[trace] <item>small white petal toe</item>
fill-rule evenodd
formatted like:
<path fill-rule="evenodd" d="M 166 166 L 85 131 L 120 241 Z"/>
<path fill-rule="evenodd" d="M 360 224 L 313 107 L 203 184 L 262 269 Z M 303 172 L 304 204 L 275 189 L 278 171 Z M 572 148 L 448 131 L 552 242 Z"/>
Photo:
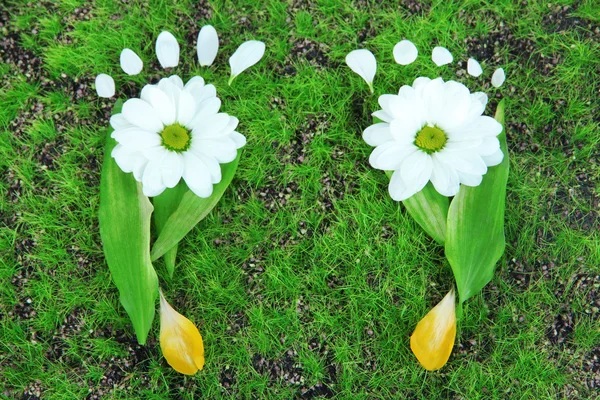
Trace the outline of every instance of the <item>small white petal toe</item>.
<path fill-rule="evenodd" d="M 472 58 L 469 58 L 467 64 L 467 70 L 468 74 L 474 77 L 479 77 L 483 72 L 483 70 L 479 62 Z"/>
<path fill-rule="evenodd" d="M 443 47 L 438 46 L 433 49 L 432 54 L 432 59 L 435 64 L 439 67 L 453 62 L 453 57 L 449 50 Z"/>
<path fill-rule="evenodd" d="M 393 55 L 396 62 L 401 65 L 408 65 L 414 62 L 418 55 L 418 50 L 412 42 L 408 40 L 403 40 L 396 44 L 393 50 Z"/>
<path fill-rule="evenodd" d="M 498 88 L 504 83 L 506 77 L 503 68 L 498 68 L 493 74 L 491 79 L 491 83 L 493 87 Z"/>
<path fill-rule="evenodd" d="M 368 85 L 373 94 L 373 82 L 377 68 L 377 63 L 374 55 L 369 50 L 363 49 L 351 51 L 345 58 L 346 63 L 351 69 L 353 71 L 363 78 Z"/>
<path fill-rule="evenodd" d="M 122 50 L 120 57 L 120 65 L 123 71 L 127 74 L 131 76 L 139 74 L 143 68 L 143 63 L 140 57 L 132 50 L 128 48 Z"/>
<path fill-rule="evenodd" d="M 169 32 L 164 31 L 159 34 L 159 35 L 156 41 L 156 54 L 159 61 L 160 65 L 164 68 L 176 67 L 179 62 L 179 58 L 180 50 L 179 45 L 175 37 Z"/>
<path fill-rule="evenodd" d="M 260 61 L 265 52 L 265 43 L 258 41 L 253 40 L 242 43 L 230 58 L 229 62 L 231 70 L 231 76 L 229 82 L 229 84 L 242 72 Z"/>
<path fill-rule="evenodd" d="M 219 47 L 219 42 L 218 35 L 214 27 L 210 25 L 205 25 L 207 26 L 203 26 L 199 33 L 197 43 L 197 54 L 199 62 L 201 66 L 210 66 L 214 61 L 217 55 Z"/>
<path fill-rule="evenodd" d="M 112 77 L 106 74 L 99 74 L 95 79 L 96 91 L 99 97 L 108 98 L 112 98 L 115 94 L 115 83 Z"/>

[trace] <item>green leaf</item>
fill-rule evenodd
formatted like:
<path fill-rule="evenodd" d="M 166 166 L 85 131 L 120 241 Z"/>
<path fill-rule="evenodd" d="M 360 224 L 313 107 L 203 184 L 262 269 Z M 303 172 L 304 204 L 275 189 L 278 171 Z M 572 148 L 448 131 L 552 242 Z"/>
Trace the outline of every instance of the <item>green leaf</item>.
<path fill-rule="evenodd" d="M 422 190 L 403 202 L 408 212 L 419 225 L 437 242 L 443 246 L 446 236 L 446 225 L 449 203 L 449 198 L 438 193 L 430 182 Z"/>
<path fill-rule="evenodd" d="M 178 207 L 188 187 L 182 179 L 174 188 L 167 189 L 161 194 L 153 198 L 154 210 L 154 223 L 158 236 L 161 233 L 168 219 L 175 211 Z M 178 246 L 177 244 L 171 248 L 163 256 L 168 274 L 172 278 L 174 270 Z"/>
<path fill-rule="evenodd" d="M 185 193 L 176 211 L 170 216 L 153 246 L 151 256 L 153 261 L 159 258 L 183 239 L 188 232 L 199 222 L 208 215 L 210 211 L 214 208 L 231 182 L 237 168 L 241 154 L 240 150 L 235 160 L 227 164 L 222 164 L 222 178 L 220 182 L 214 186 L 212 195 L 207 198 L 201 198 L 197 196 L 190 190 Z"/>
<path fill-rule="evenodd" d="M 502 163 L 497 166 L 489 168 L 480 185 L 476 187 L 461 186 L 460 190 L 451 203 L 449 208 L 445 252 L 454 274 L 460 296 L 460 304 L 467 300 L 476 294 L 492 279 L 496 263 L 502 255 L 505 247 L 504 226 L 504 218 L 506 191 L 506 186 L 509 170 L 509 162 L 505 130 L 498 136 L 504 156 Z M 504 126 L 504 100 L 498 106 L 495 118 Z"/>
<path fill-rule="evenodd" d="M 141 184 L 135 181 L 133 175 L 122 171 L 111 156 L 111 152 L 116 145 L 116 141 L 110 137 L 113 129 L 108 129 L 100 187 L 99 224 L 104 253 L 112 278 L 120 293 L 120 301 L 130 317 L 140 344 L 145 344 L 155 313 L 155 302 L 158 291 L 158 279 L 150 259 L 150 221 L 153 208 L 147 197 L 143 195 Z M 120 111 L 123 102 L 117 102 L 114 109 L 115 113 Z"/>

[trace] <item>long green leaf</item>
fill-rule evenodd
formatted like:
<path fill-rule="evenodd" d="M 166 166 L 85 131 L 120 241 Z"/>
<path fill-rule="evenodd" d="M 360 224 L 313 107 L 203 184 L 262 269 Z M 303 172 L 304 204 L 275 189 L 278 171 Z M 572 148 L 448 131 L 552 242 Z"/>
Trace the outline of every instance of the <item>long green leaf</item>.
<path fill-rule="evenodd" d="M 151 256 L 153 261 L 159 258 L 172 248 L 199 222 L 208 215 L 210 211 L 214 208 L 231 182 L 237 168 L 241 154 L 241 150 L 235 160 L 230 163 L 222 165 L 222 178 L 220 182 L 214 186 L 212 195 L 207 198 L 201 198 L 197 196 L 190 190 L 185 193 L 176 211 L 170 216 L 153 246 Z"/>
<path fill-rule="evenodd" d="M 161 194 L 153 198 L 154 210 L 154 224 L 157 234 L 160 235 L 168 219 L 178 207 L 188 187 L 182 179 L 174 188 L 167 189 Z M 172 277 L 174 270 L 178 246 L 177 244 L 164 254 L 163 260 L 164 259 L 167 271 L 170 277 Z"/>
<path fill-rule="evenodd" d="M 120 293 L 120 301 L 131 319 L 139 344 L 145 344 L 155 313 L 155 302 L 158 291 L 158 279 L 150 259 L 150 221 L 153 208 L 147 197 L 143 195 L 141 186 L 131 175 L 122 172 L 110 155 L 117 142 L 109 136 L 113 129 L 109 129 L 106 141 L 100 188 L 99 224 L 104 253 L 112 278 Z M 116 103 L 114 112 L 118 112 L 122 104 Z"/>
<path fill-rule="evenodd" d="M 509 170 L 509 162 L 505 130 L 498 136 L 505 157 L 500 165 L 490 168 L 479 186 L 475 187 L 462 186 L 458 194 L 451 203 L 449 209 L 445 253 L 452 268 L 460 295 L 460 304 L 476 294 L 492 279 L 496 263 L 502 255 L 505 247 L 504 226 L 504 219 L 506 188 Z M 498 106 L 495 118 L 504 126 L 504 100 Z"/>
<path fill-rule="evenodd" d="M 437 242 L 443 246 L 446 236 L 446 225 L 449 203 L 449 198 L 438 193 L 430 182 L 422 190 L 408 199 L 402 201 L 408 212 L 419 225 Z"/>

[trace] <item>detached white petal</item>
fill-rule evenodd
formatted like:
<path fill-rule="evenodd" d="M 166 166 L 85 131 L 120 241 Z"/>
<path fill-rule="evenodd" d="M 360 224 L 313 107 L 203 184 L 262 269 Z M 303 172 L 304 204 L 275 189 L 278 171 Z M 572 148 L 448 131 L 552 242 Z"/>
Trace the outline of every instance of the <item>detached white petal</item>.
<path fill-rule="evenodd" d="M 369 50 L 363 49 L 351 51 L 345 58 L 347 64 L 351 69 L 365 80 L 373 94 L 373 82 L 377 67 L 377 63 L 375 57 Z"/>
<path fill-rule="evenodd" d="M 179 60 L 179 56 L 180 50 L 179 45 L 175 37 L 169 32 L 163 30 L 159 35 L 156 41 L 156 53 L 160 64 L 164 68 L 174 67 L 178 65 Z"/>
<path fill-rule="evenodd" d="M 110 98 L 114 96 L 115 92 L 115 83 L 112 77 L 106 74 L 99 74 L 95 80 L 96 91 L 99 97 Z"/>
<path fill-rule="evenodd" d="M 432 54 L 432 59 L 435 64 L 439 67 L 453 62 L 453 57 L 449 50 L 443 47 L 438 46 L 433 49 Z"/>
<path fill-rule="evenodd" d="M 491 83 L 495 88 L 499 88 L 504 82 L 506 77 L 503 68 L 498 68 L 493 74 L 491 79 Z"/>
<path fill-rule="evenodd" d="M 469 57 L 467 65 L 467 70 L 468 74 L 475 77 L 479 77 L 483 72 L 481 65 L 474 59 Z"/>
<path fill-rule="evenodd" d="M 214 61 L 217 55 L 219 47 L 219 42 L 217 33 L 214 27 L 210 25 L 207 25 L 202 27 L 198 36 L 197 47 L 197 53 L 199 62 L 201 66 L 210 66 Z"/>
<path fill-rule="evenodd" d="M 143 68 L 143 63 L 140 57 L 132 50 L 128 48 L 122 50 L 120 57 L 120 64 L 123 71 L 130 76 L 139 74 Z"/>
<path fill-rule="evenodd" d="M 396 44 L 393 50 L 393 55 L 396 62 L 401 65 L 408 65 L 415 61 L 418 55 L 418 51 L 415 45 L 411 41 L 407 40 L 403 40 Z"/>
<path fill-rule="evenodd" d="M 263 57 L 265 50 L 265 43 L 258 41 L 253 40 L 242 43 L 230 58 L 229 62 L 231 69 L 231 76 L 228 82 L 229 86 L 235 77 L 248 68 L 256 64 Z"/>

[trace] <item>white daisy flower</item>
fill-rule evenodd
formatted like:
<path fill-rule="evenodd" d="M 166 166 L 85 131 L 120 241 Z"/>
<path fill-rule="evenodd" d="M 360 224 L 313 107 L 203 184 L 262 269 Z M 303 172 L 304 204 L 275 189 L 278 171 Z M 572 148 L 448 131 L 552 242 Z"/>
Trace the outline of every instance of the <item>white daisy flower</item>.
<path fill-rule="evenodd" d="M 115 131 L 111 135 L 118 143 L 111 155 L 124 172 L 132 172 L 136 180 L 142 183 L 143 193 L 147 196 L 157 196 L 167 188 L 173 188 L 183 178 L 188 187 L 198 196 L 205 198 L 212 194 L 213 185 L 221 181 L 220 164 L 231 162 L 236 158 L 238 149 L 245 145 L 246 140 L 243 135 L 235 131 L 239 121 L 235 117 L 219 112 L 221 101 L 216 95 L 216 89 L 212 84 L 205 85 L 204 79 L 198 76 L 192 78 L 184 85 L 180 77 L 175 75 L 161 79 L 157 85 L 146 85 L 142 90 L 140 98 L 129 99 L 124 104 L 121 113 L 112 116 L 110 122 Z"/>
<path fill-rule="evenodd" d="M 433 79 L 422 77 L 415 80 L 412 86 L 402 86 L 398 95 L 381 95 L 378 102 L 383 109 L 372 114 L 384 122 L 367 127 L 363 134 L 364 141 L 375 148 L 368 161 L 376 169 L 394 171 L 389 186 L 390 196 L 397 201 L 405 200 L 421 191 L 430 180 L 438 192 L 446 196 L 453 196 L 458 193 L 460 185 L 479 186 L 488 167 L 499 164 L 504 157 L 497 136 L 502 132 L 502 125 L 493 118 L 483 115 L 487 102 L 487 96 L 480 92 L 471 94 L 467 87 L 455 81 L 444 82 L 441 78 Z"/>
<path fill-rule="evenodd" d="M 120 168 L 127 173 L 132 172 L 135 179 L 142 184 L 143 193 L 147 196 L 157 196 L 168 188 L 173 188 L 183 179 L 191 191 L 205 199 L 213 193 L 213 185 L 222 181 L 220 165 L 233 161 L 237 156 L 237 150 L 245 145 L 247 139 L 235 130 L 239 122 L 237 118 L 219 111 L 221 103 L 212 84 L 205 85 L 204 79 L 199 76 L 193 77 L 185 85 L 179 76 L 164 78 L 157 84 L 144 86 L 140 98 L 132 98 L 125 102 L 120 113 L 112 116 L 110 122 L 114 130 L 111 136 L 118 142 L 111 154 Z M 257 63 L 264 56 L 265 44 L 258 41 L 247 41 L 229 58 L 232 69 L 232 79 L 247 68 Z M 169 32 L 163 30 L 157 38 L 155 47 L 157 57 L 163 69 L 175 67 L 179 64 L 180 48 L 175 37 Z M 218 52 L 218 36 L 214 27 L 206 25 L 200 32 L 197 49 L 199 63 L 204 66 L 212 64 Z M 120 59 L 122 70 L 130 75 L 139 74 L 144 67 L 140 57 L 130 49 L 123 49 Z M 96 77 L 96 89 L 99 96 L 109 98 L 115 95 L 115 82 L 109 75 L 101 74 Z"/>

